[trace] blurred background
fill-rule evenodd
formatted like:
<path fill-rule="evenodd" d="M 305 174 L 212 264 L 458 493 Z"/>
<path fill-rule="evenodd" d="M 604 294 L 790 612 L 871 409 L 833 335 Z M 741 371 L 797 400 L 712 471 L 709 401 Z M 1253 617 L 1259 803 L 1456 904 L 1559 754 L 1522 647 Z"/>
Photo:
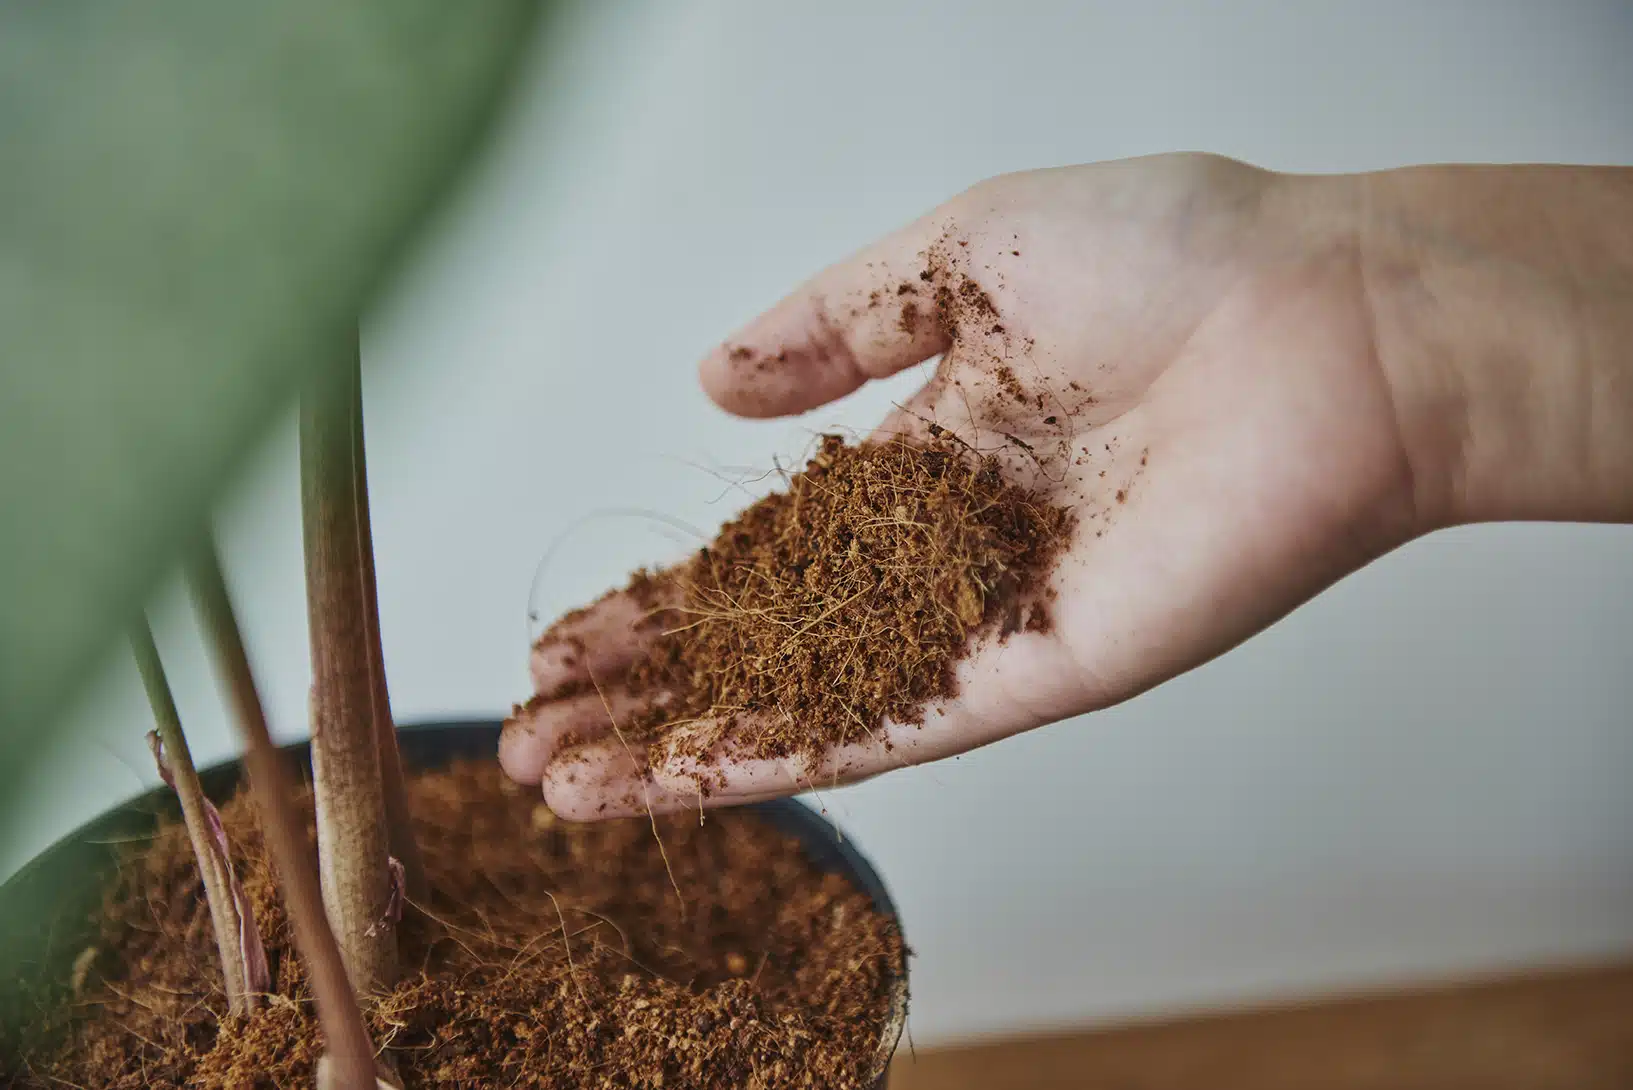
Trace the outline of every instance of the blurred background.
<path fill-rule="evenodd" d="M 551 34 L 495 143 L 365 328 L 366 398 L 382 623 L 398 719 L 499 714 L 525 695 L 530 621 L 594 596 L 636 564 L 674 557 L 762 490 L 775 458 L 788 465 L 823 428 L 865 429 L 925 377 L 912 372 L 796 421 L 735 422 L 712 407 L 693 380 L 698 356 L 807 275 L 981 179 L 1000 172 L 1173 150 L 1211 150 L 1287 171 L 1354 171 L 1441 160 L 1633 163 L 1633 7 L 1624 3 L 918 3 L 860 0 L 808 6 L 702 0 L 576 6 Z M 1425 539 L 1365 569 L 1233 653 L 1136 701 L 930 768 L 908 770 L 822 799 L 888 880 L 916 954 L 911 1030 L 916 1044 L 1539 966 L 1608 960 L 1633 953 L 1633 531 L 1610 526 L 1469 527 Z M 235 487 L 220 516 L 226 561 L 277 734 L 303 735 L 308 667 L 292 413 Z M 133 667 L 118 655 L 86 687 L 75 707 L 76 743 L 38 776 L 1 871 L 155 778 L 142 741 L 150 721 Z M 179 585 L 169 583 L 154 616 L 197 759 L 204 764 L 237 750 Z"/>

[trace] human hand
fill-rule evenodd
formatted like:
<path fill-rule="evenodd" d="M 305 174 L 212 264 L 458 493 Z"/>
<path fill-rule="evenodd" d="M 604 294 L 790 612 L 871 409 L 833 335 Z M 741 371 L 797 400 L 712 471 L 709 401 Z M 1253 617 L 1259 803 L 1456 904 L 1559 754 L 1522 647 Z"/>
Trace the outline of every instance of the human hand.
<path fill-rule="evenodd" d="M 723 755 L 705 800 L 695 764 L 676 756 L 645 770 L 609 728 L 639 704 L 616 680 L 647 638 L 634 624 L 642 608 L 614 595 L 558 629 L 533 654 L 534 685 L 541 694 L 593 676 L 601 691 L 542 702 L 506 731 L 500 760 L 516 780 L 539 784 L 556 813 L 582 819 L 753 801 L 956 754 L 1028 729 L 1125 700 L 1238 644 L 1339 578 L 1414 536 L 1461 516 L 1445 501 L 1447 468 L 1435 463 L 1421 375 L 1404 381 L 1382 351 L 1378 297 L 1363 254 L 1358 179 L 1278 176 L 1214 156 L 1168 156 L 997 177 L 812 280 L 710 355 L 700 367 L 704 388 L 726 410 L 752 418 L 798 414 L 940 354 L 930 382 L 881 424 L 877 433 L 924 435 L 935 425 L 1000 458 L 1006 477 L 1077 513 L 1076 531 L 1053 576 L 1053 629 L 979 642 L 957 668 L 958 697 L 928 710 L 922 724 L 886 724 L 881 736 L 834 750 L 806 765 Z"/>

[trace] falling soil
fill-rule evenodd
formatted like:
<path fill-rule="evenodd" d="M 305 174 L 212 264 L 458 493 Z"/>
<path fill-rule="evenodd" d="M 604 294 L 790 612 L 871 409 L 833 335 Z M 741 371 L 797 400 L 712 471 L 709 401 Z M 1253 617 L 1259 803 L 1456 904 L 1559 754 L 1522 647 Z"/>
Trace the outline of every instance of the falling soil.
<path fill-rule="evenodd" d="M 898 438 L 852 446 L 831 435 L 786 488 L 749 506 L 685 564 L 655 575 L 640 571 L 624 591 L 649 609 L 651 644 L 620 682 L 630 690 L 662 700 L 619 726 L 626 743 L 645 746 L 650 760 L 676 755 L 698 758 L 707 766 L 725 751 L 751 758 L 817 757 L 836 746 L 879 738 L 882 725 L 923 723 L 927 708 L 956 695 L 955 667 L 983 634 L 1003 639 L 1020 630 L 1047 631 L 1051 622 L 1047 577 L 1071 525 L 1069 512 L 1001 479 L 995 460 L 975 455 L 950 432 L 933 427 L 929 444 Z M 541 638 L 542 645 L 571 630 L 571 616 Z M 547 698 L 586 688 L 580 681 Z"/>
<path fill-rule="evenodd" d="M 537 798 L 507 782 L 492 763 L 469 763 L 414 778 L 409 788 L 432 893 L 428 904 L 408 909 L 399 927 L 404 980 L 370 1012 L 373 1035 L 408 1087 L 849 1088 L 865 1086 L 889 1015 L 891 982 L 904 971 L 904 951 L 896 926 L 841 877 L 816 870 L 795 842 L 749 814 L 658 822 L 630 821 L 583 825 L 559 824 Z M 275 980 L 271 996 L 246 1020 L 230 1019 L 196 865 L 182 825 L 166 824 L 149 844 L 127 851 L 100 920 L 100 938 L 75 968 L 78 999 L 29 1032 L 33 1055 L 0 1055 L 0 1086 L 134 1089 L 147 1087 L 310 1088 L 321 1044 L 309 992 L 248 798 L 241 795 L 221 811 L 264 936 Z"/>

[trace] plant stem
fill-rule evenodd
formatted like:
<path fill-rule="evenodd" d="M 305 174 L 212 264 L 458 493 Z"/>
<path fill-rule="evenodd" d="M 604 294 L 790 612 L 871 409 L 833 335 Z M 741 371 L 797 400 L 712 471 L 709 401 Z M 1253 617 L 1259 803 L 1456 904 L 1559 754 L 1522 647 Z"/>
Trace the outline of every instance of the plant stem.
<path fill-rule="evenodd" d="M 423 901 L 427 891 L 422 857 L 413 832 L 402 763 L 390 703 L 389 689 L 384 664 L 366 460 L 360 353 L 351 369 L 355 381 L 354 470 L 361 577 L 364 595 L 364 620 L 367 627 L 366 644 L 370 659 L 373 722 L 378 749 L 386 820 L 391 852 L 402 865 L 408 896 Z"/>
<path fill-rule="evenodd" d="M 196 605 L 233 700 L 238 724 L 246 744 L 245 763 L 260 813 L 265 839 L 280 879 L 280 887 L 292 923 L 296 944 L 305 962 L 329 1056 L 333 1057 L 339 1086 L 345 1090 L 372 1090 L 375 1084 L 374 1051 L 335 939 L 325 917 L 321 893 L 305 839 L 290 803 L 289 783 L 279 754 L 274 747 L 213 543 L 207 543 L 192 565 L 189 574 Z"/>
<path fill-rule="evenodd" d="M 161 773 L 173 784 L 201 876 L 221 964 L 230 1013 L 241 1017 L 255 1006 L 256 992 L 250 984 L 245 939 L 255 931 L 254 919 L 241 919 L 229 863 L 212 839 L 210 804 L 201 787 L 173 698 L 150 627 L 144 618 L 132 629 L 130 641 L 153 715 L 163 752 L 154 755 L 162 761 Z"/>
<path fill-rule="evenodd" d="M 396 977 L 395 936 L 387 918 L 392 899 L 391 847 L 387 828 L 380 755 L 375 726 L 373 675 L 368 637 L 355 466 L 356 378 L 347 367 L 321 369 L 302 393 L 300 411 L 300 452 L 306 581 L 312 668 L 312 759 L 320 875 L 325 906 L 355 990 L 361 996 L 392 986 Z"/>

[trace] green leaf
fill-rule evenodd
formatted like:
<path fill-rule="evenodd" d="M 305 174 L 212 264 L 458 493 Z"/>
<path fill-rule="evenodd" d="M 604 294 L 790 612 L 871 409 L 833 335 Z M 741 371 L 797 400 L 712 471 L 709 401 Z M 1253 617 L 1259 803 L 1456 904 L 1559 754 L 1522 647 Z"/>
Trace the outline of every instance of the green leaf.
<path fill-rule="evenodd" d="M 360 314 L 421 222 L 477 146 L 533 33 L 540 0 L 0 0 L 0 793 L 101 650 L 118 638 L 184 540 L 197 533 L 223 483 L 310 366 L 342 359 Z"/>

